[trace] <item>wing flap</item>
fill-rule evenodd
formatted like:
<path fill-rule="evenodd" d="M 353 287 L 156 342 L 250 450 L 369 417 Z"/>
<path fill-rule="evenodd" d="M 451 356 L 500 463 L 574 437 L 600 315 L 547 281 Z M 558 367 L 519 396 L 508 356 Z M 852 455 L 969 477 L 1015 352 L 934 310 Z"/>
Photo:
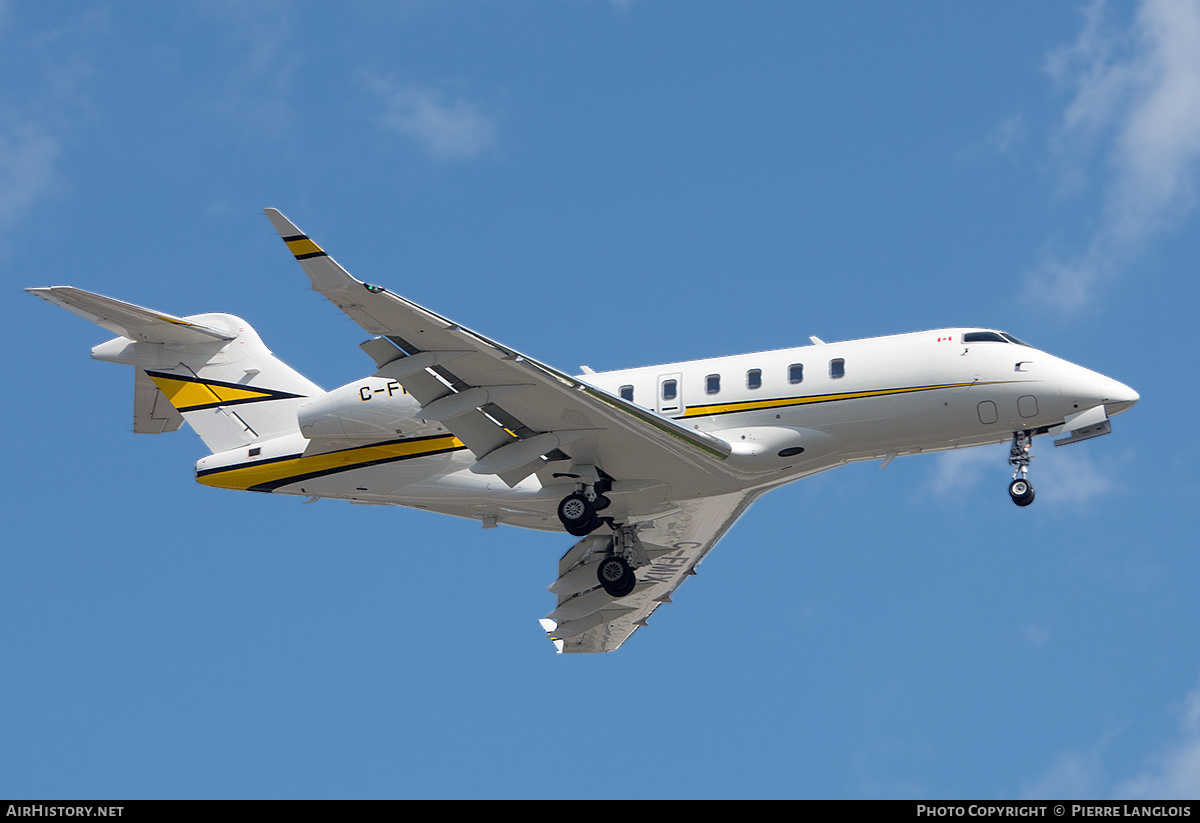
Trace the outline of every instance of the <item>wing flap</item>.
<path fill-rule="evenodd" d="M 683 581 L 693 573 L 705 556 L 752 503 L 755 495 L 730 494 L 701 501 L 686 501 L 676 512 L 640 527 L 637 534 L 651 563 L 636 570 L 638 583 L 633 592 L 623 598 L 614 598 L 600 588 L 594 572 L 597 563 L 611 543 L 611 537 L 590 535 L 576 543 L 563 557 L 559 565 L 559 578 L 549 589 L 558 594 L 557 606 L 543 622 L 549 636 L 563 653 L 591 653 L 615 651 L 662 605 L 671 602 L 671 596 Z"/>

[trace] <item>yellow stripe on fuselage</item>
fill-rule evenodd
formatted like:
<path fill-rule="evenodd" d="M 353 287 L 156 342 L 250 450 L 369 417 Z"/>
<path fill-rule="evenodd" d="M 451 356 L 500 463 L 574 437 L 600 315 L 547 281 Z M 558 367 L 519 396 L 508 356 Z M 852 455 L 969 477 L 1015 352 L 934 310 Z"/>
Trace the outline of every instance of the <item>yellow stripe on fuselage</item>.
<path fill-rule="evenodd" d="M 464 444 L 456 437 L 447 436 L 383 443 L 310 456 L 300 455 L 286 459 L 254 463 L 215 470 L 197 477 L 199 483 L 215 487 L 239 490 L 248 490 L 254 488 L 274 488 L 310 477 L 340 472 L 376 463 L 382 463 L 464 448 Z"/>
<path fill-rule="evenodd" d="M 689 406 L 682 418 L 689 418 L 812 404 L 870 397 L 876 397 L 934 390 L 966 387 L 985 384 L 973 382 L 885 389 L 799 397 L 694 406 Z"/>

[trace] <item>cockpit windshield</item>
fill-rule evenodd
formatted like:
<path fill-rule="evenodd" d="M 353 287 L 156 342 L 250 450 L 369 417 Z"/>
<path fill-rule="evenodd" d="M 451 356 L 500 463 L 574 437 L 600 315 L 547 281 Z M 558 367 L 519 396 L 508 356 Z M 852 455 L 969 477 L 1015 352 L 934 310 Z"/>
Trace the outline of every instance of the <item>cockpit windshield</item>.
<path fill-rule="evenodd" d="M 1023 341 L 1005 332 L 987 331 L 976 331 L 963 333 L 963 343 L 997 342 L 1004 343 L 1010 343 L 1028 347 L 1030 345 Z"/>

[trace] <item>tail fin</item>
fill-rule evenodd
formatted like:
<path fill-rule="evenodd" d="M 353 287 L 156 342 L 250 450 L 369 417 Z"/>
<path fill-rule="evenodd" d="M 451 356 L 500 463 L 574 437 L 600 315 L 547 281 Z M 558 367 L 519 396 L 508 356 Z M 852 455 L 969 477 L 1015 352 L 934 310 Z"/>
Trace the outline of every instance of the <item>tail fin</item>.
<path fill-rule="evenodd" d="M 209 314 L 180 318 L 70 287 L 60 286 L 27 290 L 122 336 L 92 348 L 94 359 L 132 365 L 140 370 L 135 381 L 134 432 L 155 433 L 176 430 L 183 421 L 188 422 L 214 453 L 299 431 L 295 409 L 307 398 L 324 391 L 272 355 L 251 326 L 240 318 L 225 314 Z"/>

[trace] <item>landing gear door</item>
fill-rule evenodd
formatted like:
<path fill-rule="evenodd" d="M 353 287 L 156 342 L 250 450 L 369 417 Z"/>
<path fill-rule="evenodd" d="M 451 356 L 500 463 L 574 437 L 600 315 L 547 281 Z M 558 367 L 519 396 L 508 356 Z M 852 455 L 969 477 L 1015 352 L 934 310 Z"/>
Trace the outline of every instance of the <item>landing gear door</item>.
<path fill-rule="evenodd" d="M 659 375 L 656 398 L 656 410 L 661 414 L 668 417 L 681 417 L 685 410 L 682 395 L 682 382 L 680 373 Z"/>

